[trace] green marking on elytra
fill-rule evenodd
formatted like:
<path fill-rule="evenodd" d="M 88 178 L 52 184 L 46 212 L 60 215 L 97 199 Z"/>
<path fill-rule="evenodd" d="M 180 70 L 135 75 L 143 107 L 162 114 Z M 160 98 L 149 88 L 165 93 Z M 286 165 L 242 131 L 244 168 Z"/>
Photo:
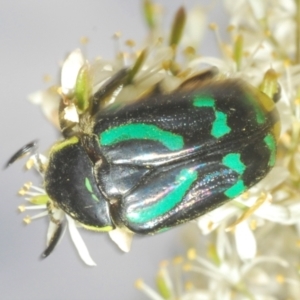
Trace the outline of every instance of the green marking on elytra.
<path fill-rule="evenodd" d="M 129 212 L 127 215 L 128 220 L 132 222 L 139 223 L 144 223 L 156 218 L 166 213 L 176 206 L 181 201 L 185 194 L 190 188 L 193 183 L 197 178 L 197 172 L 193 170 L 186 169 L 182 169 L 178 175 L 177 175 L 174 183 L 175 187 L 170 193 L 159 201 L 152 205 L 153 206 L 143 208 L 137 211 Z"/>
<path fill-rule="evenodd" d="M 224 165 L 231 169 L 235 171 L 239 174 L 243 174 L 244 170 L 245 172 L 246 166 L 241 162 L 240 158 L 240 154 L 238 153 L 230 153 L 223 157 L 222 161 L 223 165 Z"/>
<path fill-rule="evenodd" d="M 194 98 L 193 105 L 197 107 L 213 107 L 213 109 L 215 105 L 215 101 L 212 97 L 204 95 L 203 95 L 201 96 L 197 96 Z"/>
<path fill-rule="evenodd" d="M 212 125 L 211 134 L 213 136 L 216 138 L 219 138 L 223 136 L 231 131 L 231 129 L 227 124 L 227 115 L 224 113 L 215 109 L 215 101 L 212 97 L 203 95 L 204 96 L 197 96 L 194 98 L 193 105 L 197 107 L 209 107 L 213 109 L 215 113 L 215 119 Z"/>
<path fill-rule="evenodd" d="M 238 180 L 236 183 L 224 192 L 225 195 L 230 198 L 234 198 L 239 195 L 246 190 L 246 188 L 244 184 L 243 180 Z"/>
<path fill-rule="evenodd" d="M 275 165 L 276 157 L 276 143 L 274 137 L 270 134 L 268 134 L 264 139 L 264 141 L 268 147 L 271 153 L 270 156 L 269 160 L 268 165 L 272 167 Z"/>
<path fill-rule="evenodd" d="M 222 112 L 216 110 L 215 112 L 215 116 L 216 118 L 213 124 L 212 128 L 211 133 L 214 137 L 219 138 L 223 136 L 231 131 L 231 129 L 227 124 L 227 115 Z"/>
<path fill-rule="evenodd" d="M 93 192 L 92 186 L 90 181 L 86 176 L 85 181 L 85 185 L 86 189 L 90 192 L 92 197 L 95 201 L 99 202 L 99 200 L 95 194 Z"/>
<path fill-rule="evenodd" d="M 152 125 L 138 123 L 136 124 L 129 124 L 111 128 L 107 130 L 100 134 L 100 144 L 104 146 L 109 146 L 120 142 L 129 140 L 136 139 L 152 140 L 160 142 L 170 150 L 174 151 L 182 149 L 184 145 L 183 136 L 167 131 L 163 130 L 156 126 Z"/>

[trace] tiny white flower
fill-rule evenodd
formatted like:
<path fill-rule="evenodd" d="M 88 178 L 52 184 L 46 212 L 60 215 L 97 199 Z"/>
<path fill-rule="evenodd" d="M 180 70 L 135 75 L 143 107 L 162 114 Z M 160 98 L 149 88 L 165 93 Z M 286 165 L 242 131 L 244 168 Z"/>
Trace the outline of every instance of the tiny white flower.
<path fill-rule="evenodd" d="M 237 253 L 238 251 L 239 256 L 242 260 L 246 260 L 253 259 L 256 255 L 257 249 L 256 240 L 253 231 L 251 230 L 247 221 L 243 221 L 236 226 L 234 232 L 236 243 Z"/>
<path fill-rule="evenodd" d="M 43 113 L 50 122 L 57 128 L 59 128 L 59 123 L 58 110 L 59 106 L 60 96 L 57 91 L 57 87 L 52 87 L 50 88 L 45 90 L 41 90 L 28 95 L 28 98 L 30 102 L 41 107 Z"/>
<path fill-rule="evenodd" d="M 67 96 L 73 93 L 76 83 L 77 78 L 79 71 L 85 63 L 85 59 L 80 49 L 76 49 L 68 55 L 67 59 L 64 62 L 62 67 L 61 76 L 61 85 L 62 93 Z"/>
<path fill-rule="evenodd" d="M 128 231 L 128 230 L 120 228 L 117 228 L 113 230 L 108 232 L 110 237 L 118 246 L 121 250 L 125 252 L 129 252 L 130 251 L 133 235 L 133 233 Z"/>
<path fill-rule="evenodd" d="M 92 259 L 90 256 L 89 252 L 76 226 L 76 224 L 74 220 L 66 214 L 66 217 L 68 221 L 68 228 L 73 242 L 80 256 L 84 262 L 88 265 L 92 266 L 96 266 L 96 264 Z"/>

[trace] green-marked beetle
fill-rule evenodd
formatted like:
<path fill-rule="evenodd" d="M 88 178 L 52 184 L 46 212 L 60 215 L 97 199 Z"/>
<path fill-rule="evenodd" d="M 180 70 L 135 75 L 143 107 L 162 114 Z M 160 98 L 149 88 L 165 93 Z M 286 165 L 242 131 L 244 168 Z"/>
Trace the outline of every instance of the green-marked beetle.
<path fill-rule="evenodd" d="M 125 106 L 114 109 L 98 109 L 101 102 L 113 95 L 114 91 L 124 85 L 130 71 L 124 68 L 89 99 L 88 109 L 80 115 L 79 124 L 74 124 L 63 117 L 65 105 L 62 99 L 60 107 L 60 123 L 64 139 L 53 146 L 50 152 L 49 161 L 44 172 L 44 186 L 52 205 L 60 208 L 87 229 L 99 231 L 110 231 L 117 227 L 124 228 L 138 234 L 153 234 L 196 218 L 210 211 L 244 192 L 264 177 L 275 164 L 276 150 L 280 127 L 277 111 L 273 100 L 263 93 L 241 80 L 233 79 L 215 79 L 207 73 L 189 79 L 173 92 L 164 94 L 157 88 L 145 97 Z M 35 142 L 27 145 L 13 156 L 8 164 L 35 146 Z M 46 256 L 52 251 L 62 231 L 60 227 L 52 243 L 43 255 Z"/>

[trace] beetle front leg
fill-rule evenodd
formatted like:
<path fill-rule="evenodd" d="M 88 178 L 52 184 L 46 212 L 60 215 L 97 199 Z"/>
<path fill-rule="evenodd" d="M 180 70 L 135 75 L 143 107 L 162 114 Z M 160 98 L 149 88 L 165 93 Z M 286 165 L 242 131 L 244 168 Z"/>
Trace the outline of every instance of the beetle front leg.
<path fill-rule="evenodd" d="M 47 204 L 47 207 L 50 220 L 51 221 L 49 226 L 50 226 L 48 230 L 48 238 L 47 245 L 46 249 L 42 252 L 41 258 L 45 258 L 51 254 L 60 240 L 64 233 L 66 228 L 66 221 L 64 217 L 64 212 L 61 210 L 55 207 L 54 203 L 50 200 Z M 53 226 L 55 227 L 53 230 Z M 50 238 L 49 236 L 50 233 Z"/>

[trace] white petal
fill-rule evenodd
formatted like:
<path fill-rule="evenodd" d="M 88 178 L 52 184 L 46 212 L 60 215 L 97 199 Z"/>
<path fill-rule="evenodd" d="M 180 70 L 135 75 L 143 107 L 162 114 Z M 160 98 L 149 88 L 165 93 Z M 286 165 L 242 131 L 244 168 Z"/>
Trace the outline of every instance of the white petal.
<path fill-rule="evenodd" d="M 284 207 L 284 206 L 267 203 L 265 201 L 254 213 L 254 215 L 258 216 L 266 220 L 272 221 L 277 223 L 288 224 L 291 222 L 291 215 L 288 207 Z"/>
<path fill-rule="evenodd" d="M 198 289 L 196 290 L 188 291 L 180 298 L 183 300 L 211 300 L 211 296 L 209 291 L 202 290 L 198 290 Z"/>
<path fill-rule="evenodd" d="M 299 237 L 300 235 L 300 222 L 299 222 L 295 224 L 295 227 Z"/>
<path fill-rule="evenodd" d="M 64 109 L 64 119 L 72 122 L 77 123 L 79 122 L 79 117 L 75 106 L 73 103 L 69 105 Z"/>
<path fill-rule="evenodd" d="M 241 259 L 244 260 L 252 259 L 255 257 L 257 249 L 256 239 L 255 238 L 253 232 L 250 228 L 247 221 L 244 221 L 239 224 L 236 227 L 234 232 L 235 236 L 237 251 Z"/>
<path fill-rule="evenodd" d="M 204 7 L 196 7 L 189 12 L 187 16 L 187 21 L 185 27 L 183 36 L 181 42 L 179 43 L 185 47 L 186 47 L 190 46 L 195 48 L 196 50 L 200 45 L 200 43 L 203 37 L 206 28 L 207 18 L 206 19 L 207 12 L 202 8 Z"/>
<path fill-rule="evenodd" d="M 69 55 L 63 64 L 61 74 L 61 85 L 63 94 L 67 95 L 72 92 L 75 87 L 76 82 L 79 70 L 83 66 L 85 62 L 85 58 L 82 54 L 80 49 L 77 49 L 72 52 Z"/>
<path fill-rule="evenodd" d="M 146 284 L 141 280 L 138 280 L 136 283 L 136 287 L 142 291 L 149 299 L 154 300 L 164 300 L 158 293 Z"/>
<path fill-rule="evenodd" d="M 289 267 L 289 263 L 285 260 L 279 257 L 275 256 L 267 256 L 269 257 L 264 256 L 260 256 L 253 259 L 248 263 L 244 264 L 241 268 L 241 277 L 245 276 L 251 269 L 260 264 L 271 263 L 277 264 L 285 268 Z"/>
<path fill-rule="evenodd" d="M 109 235 L 112 240 L 116 243 L 121 250 L 125 252 L 129 252 L 130 251 L 133 235 L 133 233 L 129 232 L 126 230 L 119 228 L 117 228 L 109 232 Z"/>
<path fill-rule="evenodd" d="M 263 19 L 266 15 L 266 9 L 267 9 L 265 1 L 257 0 L 248 0 L 249 3 L 251 7 L 252 11 L 254 14 L 256 19 L 259 20 Z"/>
<path fill-rule="evenodd" d="M 37 91 L 28 95 L 28 100 L 32 103 L 38 105 L 40 105 L 43 101 L 45 92 L 44 90 L 41 90 Z"/>
<path fill-rule="evenodd" d="M 281 97 L 282 100 L 276 105 L 280 116 L 281 124 L 281 134 L 285 133 L 285 132 L 291 128 L 293 119 L 291 117 L 292 113 L 291 108 L 287 103 L 289 100 L 289 99 L 285 94 L 284 96 L 285 91 L 283 88 L 281 93 L 283 94 Z"/>
<path fill-rule="evenodd" d="M 48 158 L 45 156 L 41 154 L 35 154 L 31 156 L 30 156 L 29 160 L 33 161 L 35 169 L 39 172 L 40 171 L 40 167 L 39 163 L 41 162 L 44 166 L 45 165 L 48 163 Z M 32 188 L 35 189 L 40 193 L 41 193 L 45 194 L 45 190 L 41 189 L 37 188 Z"/>
<path fill-rule="evenodd" d="M 231 205 L 226 205 L 226 204 L 210 212 L 199 218 L 198 217 L 197 223 L 202 233 L 206 235 L 214 230 L 222 223 L 231 218 L 235 215 L 241 211 L 235 207 Z"/>
<path fill-rule="evenodd" d="M 216 242 L 217 251 L 218 257 L 221 261 L 224 261 L 226 258 L 226 254 L 232 255 L 232 251 L 233 252 L 231 244 L 228 238 L 228 233 L 225 231 L 227 224 L 226 222 L 222 222 L 220 226 L 217 231 Z"/>
<path fill-rule="evenodd" d="M 290 213 L 289 224 L 297 224 L 299 222 L 300 216 L 300 203 L 299 198 L 295 198 L 294 201 L 289 204 L 288 207 Z"/>
<path fill-rule="evenodd" d="M 38 91 L 29 95 L 28 96 L 29 101 L 34 104 L 40 106 L 43 112 L 43 113 L 47 118 L 49 120 L 57 127 L 59 127 L 58 112 L 60 97 L 56 89 L 53 87 L 43 91 Z"/>
<path fill-rule="evenodd" d="M 96 264 L 91 257 L 87 248 L 76 226 L 75 222 L 72 218 L 67 215 L 66 215 L 68 222 L 68 226 L 71 237 L 78 252 L 81 258 L 87 265 L 92 266 L 96 266 Z"/>

